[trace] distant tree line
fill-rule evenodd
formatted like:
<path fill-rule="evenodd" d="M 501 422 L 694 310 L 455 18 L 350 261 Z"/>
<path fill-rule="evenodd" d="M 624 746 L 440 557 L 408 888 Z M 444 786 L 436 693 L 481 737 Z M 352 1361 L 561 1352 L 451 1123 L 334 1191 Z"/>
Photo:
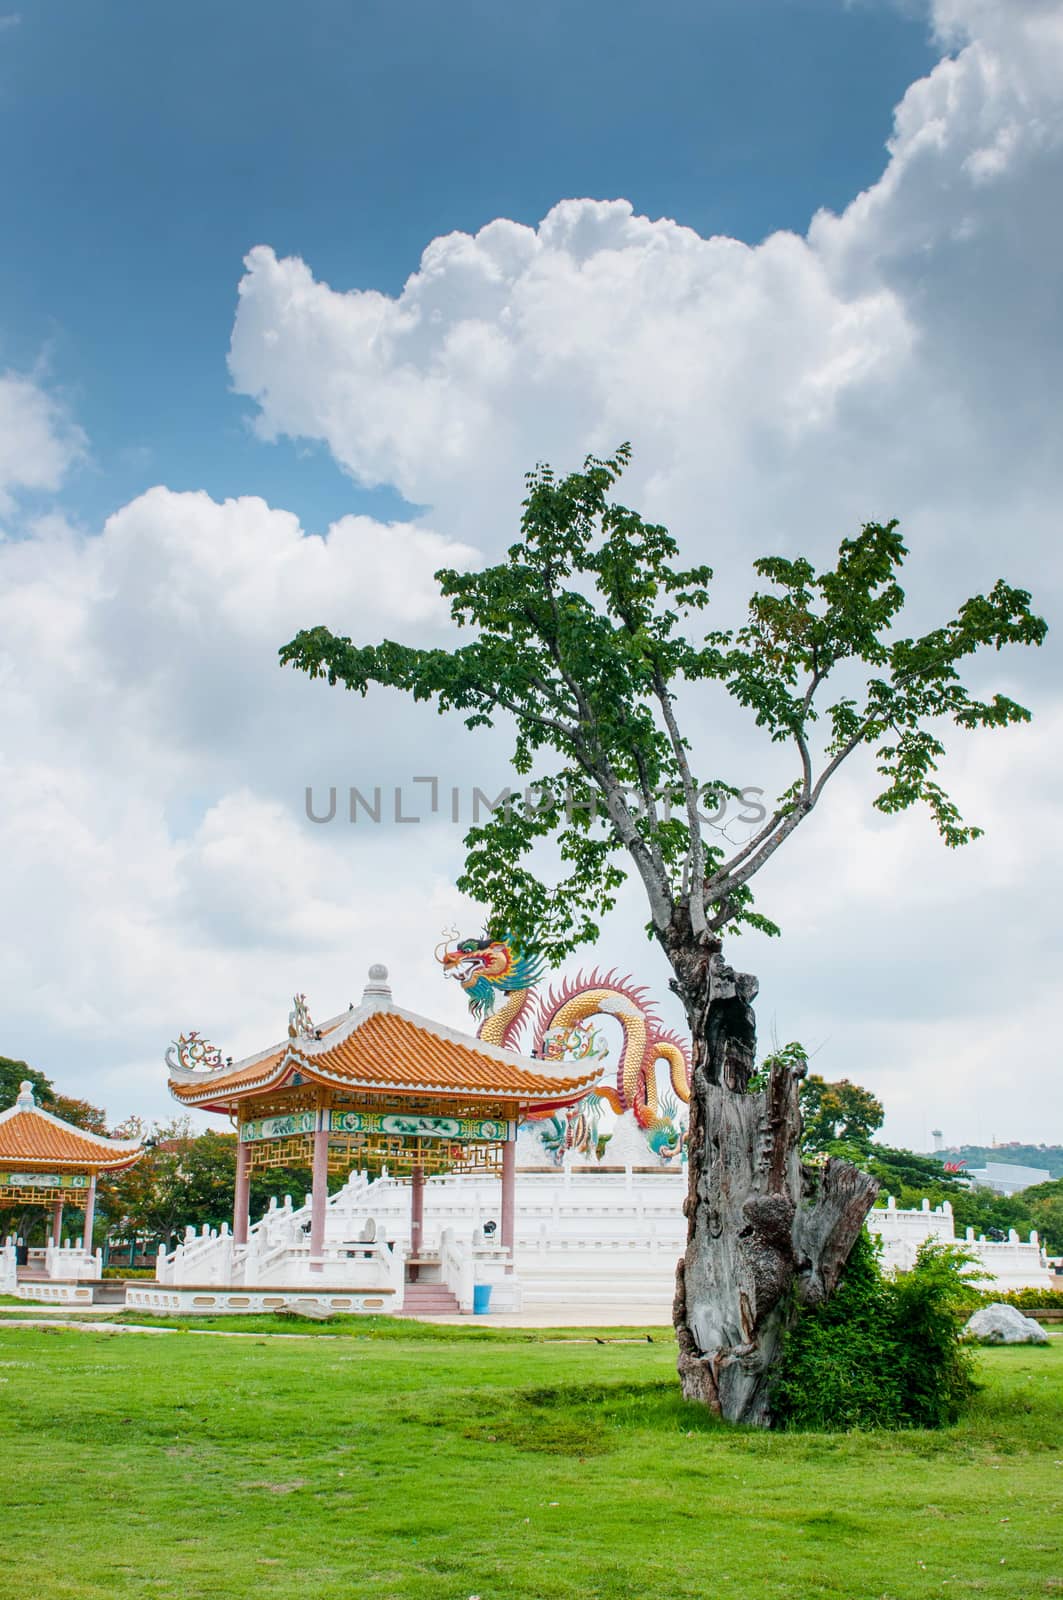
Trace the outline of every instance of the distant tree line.
<path fill-rule="evenodd" d="M 963 1162 L 968 1168 L 980 1168 L 990 1163 L 1014 1164 L 1047 1170 L 1051 1180 L 1063 1178 L 1063 1144 L 1047 1144 L 1037 1145 L 1015 1142 L 987 1147 L 982 1145 L 960 1145 L 944 1148 L 938 1153 L 945 1162 Z"/>
<path fill-rule="evenodd" d="M 968 1188 L 963 1174 L 945 1171 L 945 1159 L 956 1160 L 952 1152 L 921 1154 L 872 1141 L 884 1119 L 884 1108 L 871 1092 L 846 1080 L 831 1083 L 812 1073 L 806 1079 L 800 1095 L 804 1125 L 802 1145 L 806 1155 L 839 1155 L 872 1174 L 883 1185 L 878 1204 L 885 1205 L 887 1195 L 893 1195 L 900 1207 L 917 1207 L 925 1196 L 935 1206 L 948 1199 L 959 1234 L 969 1227 L 988 1238 L 1005 1237 L 1012 1227 L 1025 1237 L 1035 1228 L 1051 1253 L 1063 1253 L 1063 1180 L 1055 1179 L 1006 1197 L 984 1187 Z M 1017 1145 L 983 1152 L 977 1147 L 965 1147 L 989 1157 L 1052 1169 L 1046 1157 L 1054 1148 Z M 1041 1160 L 1023 1160 L 1025 1154 L 1042 1156 Z"/>

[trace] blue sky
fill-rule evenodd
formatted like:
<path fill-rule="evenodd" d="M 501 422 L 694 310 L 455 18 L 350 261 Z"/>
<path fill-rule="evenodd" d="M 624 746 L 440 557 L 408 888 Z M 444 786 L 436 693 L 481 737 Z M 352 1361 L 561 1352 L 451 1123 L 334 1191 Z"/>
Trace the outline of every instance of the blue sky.
<path fill-rule="evenodd" d="M 638 211 L 754 243 L 775 228 L 804 230 L 817 207 L 840 209 L 881 172 L 894 103 L 935 60 L 926 21 L 888 3 L 845 4 L 843 0 L 659 0 L 513 5 L 490 0 L 320 0 L 299 9 L 278 0 L 191 1 L 175 8 L 124 0 L 92 5 L 40 0 L 0 33 L 0 146 L 16 153 L 5 170 L 0 288 L 0 364 L 26 369 L 43 360 L 79 415 L 91 416 L 91 460 L 70 479 L 65 503 L 90 527 L 151 483 L 205 488 L 217 497 L 253 492 L 298 511 L 312 530 L 350 509 L 402 515 L 397 494 L 356 489 L 322 449 L 264 448 L 246 433 L 247 403 L 230 393 L 225 358 L 243 254 L 257 242 L 300 255 L 331 285 L 398 291 L 430 238 L 503 216 L 533 224 L 562 196 L 627 197 Z"/>

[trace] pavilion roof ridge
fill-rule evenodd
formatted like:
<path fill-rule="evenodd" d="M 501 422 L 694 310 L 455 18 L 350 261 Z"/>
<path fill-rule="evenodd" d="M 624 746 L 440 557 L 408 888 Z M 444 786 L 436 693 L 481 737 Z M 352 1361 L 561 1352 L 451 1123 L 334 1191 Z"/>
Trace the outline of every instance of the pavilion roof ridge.
<path fill-rule="evenodd" d="M 123 1154 L 141 1150 L 142 1145 L 140 1140 L 120 1140 L 85 1129 L 58 1117 L 34 1103 L 26 1104 L 21 1095 L 13 1105 L 0 1113 L 0 1127 L 18 1117 L 25 1116 L 34 1117 L 66 1133 L 71 1133 L 84 1140 L 114 1154 Z"/>
<path fill-rule="evenodd" d="M 350 1025 L 344 1032 L 339 1029 L 329 1038 L 289 1041 L 292 1046 L 311 1045 L 313 1049 L 307 1049 L 305 1058 L 309 1064 L 315 1054 L 327 1051 L 349 1036 L 372 1017 L 384 1011 L 430 1034 L 490 1059 L 509 1065 L 516 1065 L 538 1076 L 566 1081 L 587 1075 L 572 1072 L 577 1062 L 528 1056 L 519 1051 L 490 1043 L 479 1037 L 391 1003 L 386 1006 L 371 1004 L 361 1006 L 349 1013 Z M 596 1066 L 590 1076 L 599 1076 L 599 1070 Z"/>
<path fill-rule="evenodd" d="M 263 1062 L 282 1057 L 298 1041 L 289 1036 L 274 1044 L 239 1060 L 225 1062 L 210 1070 L 185 1068 L 173 1063 L 166 1063 L 170 1081 L 181 1084 L 221 1082 L 231 1075 Z M 334 1030 L 353 1013 L 349 1008 L 319 1025 L 319 1031 L 324 1034 Z M 313 1043 L 325 1042 L 314 1039 Z"/>

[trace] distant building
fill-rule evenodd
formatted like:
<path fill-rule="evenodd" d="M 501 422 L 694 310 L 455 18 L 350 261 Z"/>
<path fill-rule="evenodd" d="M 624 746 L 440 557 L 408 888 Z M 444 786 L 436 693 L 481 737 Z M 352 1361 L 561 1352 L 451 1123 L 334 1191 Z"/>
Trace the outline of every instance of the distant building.
<path fill-rule="evenodd" d="M 968 1168 L 967 1175 L 975 1185 L 990 1188 L 1001 1194 L 1009 1196 L 1032 1186 L 1049 1181 L 1052 1175 L 1049 1170 L 1014 1164 L 988 1163 L 984 1168 Z"/>

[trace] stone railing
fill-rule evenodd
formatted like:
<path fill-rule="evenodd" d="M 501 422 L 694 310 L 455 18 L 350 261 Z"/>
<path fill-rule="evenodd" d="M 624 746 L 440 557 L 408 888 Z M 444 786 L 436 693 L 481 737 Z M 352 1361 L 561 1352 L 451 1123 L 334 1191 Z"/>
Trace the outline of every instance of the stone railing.
<path fill-rule="evenodd" d="M 347 1283 L 358 1278 L 360 1286 L 401 1288 L 401 1264 L 383 1238 L 345 1240 L 326 1244 L 320 1268 L 311 1267 L 309 1238 L 300 1214 L 289 1205 L 273 1207 L 250 1231 L 247 1244 L 237 1244 L 225 1222 L 219 1230 L 206 1227 L 197 1235 L 191 1228 L 172 1252 L 160 1251 L 156 1265 L 156 1282 L 163 1286 L 242 1287 L 282 1285 L 307 1286 L 316 1283 Z"/>
<path fill-rule="evenodd" d="M 52 1280 L 101 1280 L 103 1271 L 102 1251 L 86 1252 L 80 1244 L 72 1245 L 69 1239 L 62 1245 L 48 1244 L 44 1252 L 43 1265 L 47 1277 Z"/>

